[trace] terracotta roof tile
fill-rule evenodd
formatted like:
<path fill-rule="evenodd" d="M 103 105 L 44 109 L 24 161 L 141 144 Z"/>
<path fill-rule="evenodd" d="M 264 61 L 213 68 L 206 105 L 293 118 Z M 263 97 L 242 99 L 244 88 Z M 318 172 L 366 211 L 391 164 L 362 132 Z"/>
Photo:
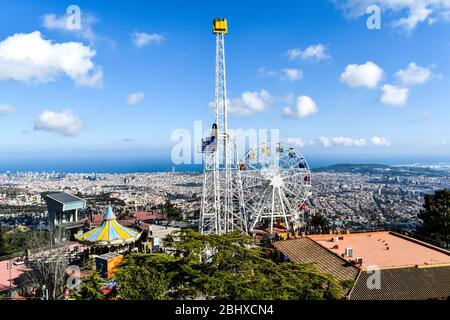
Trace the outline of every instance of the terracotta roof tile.
<path fill-rule="evenodd" d="M 367 285 L 367 281 L 372 272 L 362 271 L 355 284 L 350 294 L 350 300 L 415 300 L 438 299 L 450 297 L 450 266 L 441 266 L 437 267 L 432 267 L 420 268 L 414 267 L 390 269 L 381 269 L 381 289 L 369 289 Z"/>
<path fill-rule="evenodd" d="M 340 281 L 347 280 L 355 280 L 357 275 L 358 275 L 359 269 L 355 267 L 346 261 L 310 239 L 306 238 L 290 240 L 275 242 L 274 247 L 288 257 L 290 261 L 294 262 L 309 263 L 315 263 L 317 269 L 321 272 L 330 274 L 338 280 Z"/>

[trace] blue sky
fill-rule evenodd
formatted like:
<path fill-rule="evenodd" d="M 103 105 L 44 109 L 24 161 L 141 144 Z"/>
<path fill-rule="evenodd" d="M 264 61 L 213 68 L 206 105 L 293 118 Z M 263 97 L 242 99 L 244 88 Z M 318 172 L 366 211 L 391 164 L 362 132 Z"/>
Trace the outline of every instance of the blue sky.
<path fill-rule="evenodd" d="M 450 24 L 448 20 L 450 8 L 444 1 L 420 1 L 411 6 L 408 1 L 386 0 L 366 2 L 344 1 L 246 1 L 218 3 L 209 1 L 128 1 L 123 3 L 108 1 L 1 1 L 0 18 L 0 144 L 2 161 L 44 161 L 54 157 L 89 159 L 108 157 L 116 159 L 167 157 L 174 143 L 169 139 L 176 128 L 193 129 L 194 121 L 200 120 L 209 126 L 214 116 L 207 104 L 214 99 L 214 37 L 211 33 L 211 22 L 214 17 L 227 17 L 230 32 L 226 39 L 228 94 L 231 106 L 230 128 L 278 128 L 283 139 L 297 144 L 306 156 L 335 157 L 342 159 L 378 159 L 401 156 L 414 162 L 426 157 L 441 161 L 450 160 L 450 79 Z M 81 10 L 82 30 L 67 30 L 64 23 L 67 6 L 77 4 Z M 372 2 L 379 3 L 381 10 L 381 30 L 368 30 L 365 9 Z"/>

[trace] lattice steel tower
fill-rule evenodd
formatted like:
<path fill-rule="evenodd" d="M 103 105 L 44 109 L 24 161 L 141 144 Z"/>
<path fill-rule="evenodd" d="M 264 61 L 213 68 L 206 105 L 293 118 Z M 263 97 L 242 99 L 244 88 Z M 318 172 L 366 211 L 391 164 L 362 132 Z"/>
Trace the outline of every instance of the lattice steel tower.
<path fill-rule="evenodd" d="M 228 32 L 227 21 L 223 19 L 213 19 L 213 32 L 216 36 L 216 59 L 215 82 L 215 119 L 212 128 L 211 135 L 202 141 L 202 151 L 204 155 L 204 176 L 200 218 L 199 231 L 205 234 L 221 234 L 235 230 L 247 231 L 242 190 L 242 185 L 239 172 L 237 148 L 234 139 L 228 134 L 227 117 L 226 75 L 224 39 Z"/>

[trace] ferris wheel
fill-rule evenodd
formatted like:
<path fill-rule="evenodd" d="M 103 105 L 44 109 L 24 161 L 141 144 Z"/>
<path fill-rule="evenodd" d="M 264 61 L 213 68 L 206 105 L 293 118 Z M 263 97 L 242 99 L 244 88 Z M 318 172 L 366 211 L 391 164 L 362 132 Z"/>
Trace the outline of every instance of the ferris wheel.
<path fill-rule="evenodd" d="M 245 213 L 249 222 L 249 231 L 253 230 L 257 224 L 269 224 L 271 234 L 275 225 L 283 226 L 288 230 L 299 225 L 302 215 L 306 208 L 306 203 L 311 194 L 311 173 L 307 161 L 294 146 L 286 143 L 271 144 L 262 144 L 255 148 L 248 151 L 239 165 L 241 176 L 245 207 Z"/>

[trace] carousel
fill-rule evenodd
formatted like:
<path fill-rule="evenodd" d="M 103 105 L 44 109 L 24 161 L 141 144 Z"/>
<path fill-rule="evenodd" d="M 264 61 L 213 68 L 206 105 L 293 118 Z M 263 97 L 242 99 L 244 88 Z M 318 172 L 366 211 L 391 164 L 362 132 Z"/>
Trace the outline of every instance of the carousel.
<path fill-rule="evenodd" d="M 134 247 L 134 243 L 140 238 L 142 231 L 140 232 L 123 226 L 117 222 L 116 217 L 111 206 L 109 206 L 107 210 L 101 225 L 78 236 L 75 236 L 76 240 L 82 244 L 89 246 L 92 253 L 99 254 L 112 251 L 117 252 L 124 252 L 129 250 Z"/>

